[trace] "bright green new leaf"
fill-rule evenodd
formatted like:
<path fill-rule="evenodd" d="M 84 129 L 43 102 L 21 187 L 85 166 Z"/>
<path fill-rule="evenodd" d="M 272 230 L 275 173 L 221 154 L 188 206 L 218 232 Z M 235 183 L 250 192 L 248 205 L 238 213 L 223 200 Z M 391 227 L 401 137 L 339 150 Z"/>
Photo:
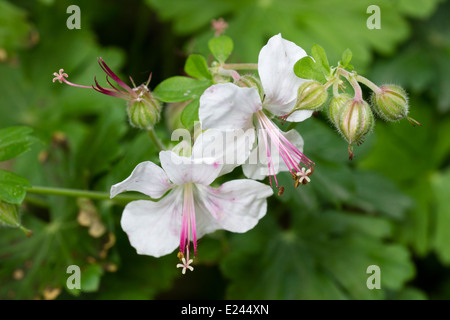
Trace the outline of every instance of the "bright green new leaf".
<path fill-rule="evenodd" d="M 225 62 L 233 51 L 233 42 L 231 38 L 227 36 L 223 35 L 221 36 L 215 37 L 209 40 L 208 45 L 211 52 L 216 59 L 220 62 Z"/>
<path fill-rule="evenodd" d="M 345 68 L 347 66 L 348 66 L 351 61 L 352 57 L 352 52 L 348 47 L 343 53 L 342 55 L 341 66 Z"/>
<path fill-rule="evenodd" d="M 195 99 L 187 105 L 183 110 L 180 118 L 183 125 L 187 128 L 191 128 L 194 124 L 194 122 L 199 120 L 198 109 L 199 111 L 199 99 Z"/>
<path fill-rule="evenodd" d="M 21 204 L 26 194 L 26 187 L 30 186 L 30 183 L 24 178 L 16 174 L 4 170 L 0 170 L 0 200 L 13 204 Z"/>
<path fill-rule="evenodd" d="M 303 79 L 317 80 L 318 81 L 322 83 L 323 83 L 327 82 L 324 76 L 323 70 L 311 57 L 307 56 L 297 61 L 294 67 L 294 73 L 299 77 Z"/>
<path fill-rule="evenodd" d="M 29 150 L 30 144 L 31 144 L 30 135 L 32 133 L 32 129 L 27 127 L 9 127 L 4 129 L 0 130 L 0 161 L 8 160 L 14 158 L 23 153 Z"/>
<path fill-rule="evenodd" d="M 208 68 L 207 63 L 204 57 L 200 55 L 194 54 L 192 54 L 187 58 L 184 69 L 186 73 L 187 74 L 192 77 L 202 80 L 206 79 L 208 80 L 212 80 L 212 76 Z"/>
<path fill-rule="evenodd" d="M 319 68 L 321 68 L 324 74 L 328 74 L 330 72 L 330 68 L 328 60 L 324 49 L 320 45 L 314 44 L 311 50 L 311 54 Z"/>
<path fill-rule="evenodd" d="M 165 80 L 159 84 L 157 86 L 154 91 L 154 94 L 160 99 L 165 102 L 177 102 L 186 101 L 192 99 L 199 98 L 200 96 L 212 83 L 210 80 L 199 80 L 187 77 L 181 76 L 175 76 Z"/>

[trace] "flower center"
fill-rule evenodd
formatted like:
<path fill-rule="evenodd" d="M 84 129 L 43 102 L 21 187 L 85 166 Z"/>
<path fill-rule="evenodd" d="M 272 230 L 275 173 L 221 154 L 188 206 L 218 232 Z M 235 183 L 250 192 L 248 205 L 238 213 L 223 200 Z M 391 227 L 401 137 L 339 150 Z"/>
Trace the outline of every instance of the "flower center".
<path fill-rule="evenodd" d="M 285 187 L 279 186 L 276 176 L 276 172 L 272 155 L 273 149 L 270 148 L 270 145 L 276 149 L 291 173 L 295 182 L 294 186 L 297 187 L 300 183 L 305 184 L 310 181 L 308 176 L 312 174 L 314 163 L 310 160 L 292 143 L 283 135 L 281 130 L 260 110 L 254 114 L 258 122 L 266 149 L 266 155 L 268 160 L 269 180 L 272 187 L 272 175 L 274 179 L 276 186 L 279 190 L 279 196 L 283 193 Z M 308 170 L 305 169 L 306 166 Z"/>

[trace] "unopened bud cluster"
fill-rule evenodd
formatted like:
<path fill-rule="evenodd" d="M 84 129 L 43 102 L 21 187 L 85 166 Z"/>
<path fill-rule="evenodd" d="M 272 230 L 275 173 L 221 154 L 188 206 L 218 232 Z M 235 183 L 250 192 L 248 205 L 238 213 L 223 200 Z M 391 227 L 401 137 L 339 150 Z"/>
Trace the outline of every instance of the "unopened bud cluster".
<path fill-rule="evenodd" d="M 324 85 L 317 81 L 308 81 L 300 85 L 295 106 L 289 114 L 299 110 L 308 110 L 319 111 L 325 106 L 328 99 L 327 86 L 334 85 L 333 94 L 329 100 L 325 110 L 328 118 L 337 130 L 349 144 L 348 150 L 350 159 L 354 157 L 353 150 L 354 144 L 360 145 L 364 140 L 365 136 L 373 130 L 375 122 L 374 114 L 386 121 L 396 121 L 406 118 L 414 125 L 420 123 L 408 117 L 408 101 L 406 92 L 400 87 L 395 85 L 383 85 L 378 87 L 372 83 L 367 79 L 342 69 L 336 71 L 334 78 L 330 78 L 329 82 Z M 373 92 L 370 100 L 370 104 L 362 98 L 362 92 L 358 82 L 366 84 Z M 343 82 L 338 77 L 344 76 L 354 89 L 354 95 L 341 91 Z"/>

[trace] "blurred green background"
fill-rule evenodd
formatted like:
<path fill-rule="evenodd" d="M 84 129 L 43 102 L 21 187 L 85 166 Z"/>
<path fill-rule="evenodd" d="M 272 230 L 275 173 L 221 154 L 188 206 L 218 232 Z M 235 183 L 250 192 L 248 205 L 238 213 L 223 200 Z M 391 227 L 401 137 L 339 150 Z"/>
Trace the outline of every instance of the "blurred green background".
<path fill-rule="evenodd" d="M 213 35 L 211 20 L 223 17 L 229 24 L 226 34 L 234 40 L 233 62 L 257 62 L 258 52 L 271 36 L 280 33 L 309 52 L 313 43 L 324 47 L 331 64 L 335 66 L 345 48 L 352 49 L 354 69 L 377 84 L 392 83 L 402 85 L 409 93 L 411 116 L 423 124 L 414 128 L 406 121 L 395 123 L 377 122 L 376 128 L 363 145 L 355 149 L 356 159 L 348 161 L 347 146 L 322 115 L 296 125 L 305 140 L 305 154 L 317 164 L 312 183 L 298 189 L 288 188 L 282 197 L 270 197 L 268 214 L 247 234 L 217 232 L 201 239 L 194 272 L 181 275 L 175 253 L 159 259 L 137 255 L 119 225 L 123 205 L 106 200 L 88 201 L 66 197 L 27 195 L 21 208 L 23 225 L 34 231 L 29 239 L 19 229 L 0 228 L 0 299 L 444 299 L 450 299 L 450 22 L 450 2 L 435 0 L 376 0 L 352 2 L 341 0 L 124 0 L 117 1 L 0 0 L 0 129 L 18 125 L 31 127 L 34 131 L 30 150 L 14 160 L 0 163 L 0 167 L 24 176 L 35 186 L 50 186 L 108 192 L 111 185 L 123 180 L 140 161 L 159 159 L 146 134 L 128 126 L 124 102 L 95 92 L 52 83 L 53 73 L 63 67 L 72 82 L 91 85 L 95 76 L 104 84 L 104 76 L 95 59 L 100 56 L 126 80 L 129 74 L 139 85 L 152 73 L 151 89 L 167 77 L 183 74 L 184 61 L 191 52 L 208 55 L 207 42 Z M 67 290 L 68 265 L 79 265 L 82 271 L 82 290 Z M 368 265 L 379 265 L 381 272 L 381 290 L 369 290 L 366 285 Z M 81 29 L 68 30 L 66 8 L 73 3 L 81 8 Z M 369 30 L 366 25 L 368 5 L 378 5 L 381 10 L 381 29 Z M 170 138 L 170 118 L 167 114 L 155 128 L 162 139 Z M 290 175 L 280 174 L 279 179 L 291 186 Z M 237 177 L 243 176 L 240 169 L 232 173 Z"/>

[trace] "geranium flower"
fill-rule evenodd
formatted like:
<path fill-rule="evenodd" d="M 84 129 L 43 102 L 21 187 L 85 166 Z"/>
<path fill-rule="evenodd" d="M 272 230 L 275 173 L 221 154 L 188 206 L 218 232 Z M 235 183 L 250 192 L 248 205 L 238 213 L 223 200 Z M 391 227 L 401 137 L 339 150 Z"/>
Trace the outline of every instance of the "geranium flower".
<path fill-rule="evenodd" d="M 197 240 L 204 235 L 220 229 L 241 233 L 251 230 L 266 213 L 267 207 L 266 198 L 272 195 L 272 189 L 268 186 L 253 180 L 244 179 L 229 181 L 216 188 L 209 186 L 219 175 L 223 167 L 216 162 L 210 163 L 191 157 L 182 157 L 171 151 L 160 151 L 160 160 L 162 168 L 150 161 L 140 163 L 126 180 L 111 187 L 111 198 L 124 191 L 137 191 L 159 201 L 145 200 L 133 201 L 125 207 L 121 220 L 121 226 L 128 236 L 131 244 L 136 249 L 138 254 L 142 254 L 158 257 L 171 253 L 174 249 L 179 248 L 178 256 L 183 263 L 177 266 L 183 268 L 183 273 L 188 269 L 192 270 L 190 265 L 192 261 L 189 257 L 189 246 L 192 241 L 195 256 L 197 256 Z"/>
<path fill-rule="evenodd" d="M 279 186 L 276 175 L 279 171 L 290 171 L 297 183 L 300 178 L 304 176 L 304 167 L 311 168 L 315 164 L 302 153 L 303 140 L 298 132 L 294 130 L 287 132 L 281 131 L 270 118 L 272 115 L 284 118 L 288 121 L 301 122 L 312 115 L 313 110 L 300 110 L 292 112 L 297 100 L 297 93 L 299 86 L 307 80 L 301 79 L 294 74 L 293 67 L 296 62 L 306 55 L 305 51 L 293 43 L 284 39 L 278 34 L 270 39 L 266 45 L 260 50 L 258 61 L 258 71 L 260 78 L 263 92 L 259 92 L 256 87 L 240 87 L 232 83 L 216 84 L 207 89 L 200 99 L 199 118 L 203 129 L 213 128 L 223 130 L 237 129 L 248 130 L 255 130 L 258 134 L 257 143 L 250 155 L 248 163 L 243 165 L 244 174 L 249 178 L 256 179 L 262 179 L 268 175 L 272 186 L 272 175 L 281 194 L 284 188 Z M 251 161 L 259 156 L 259 161 Z M 302 179 L 302 183 L 307 180 Z"/>

